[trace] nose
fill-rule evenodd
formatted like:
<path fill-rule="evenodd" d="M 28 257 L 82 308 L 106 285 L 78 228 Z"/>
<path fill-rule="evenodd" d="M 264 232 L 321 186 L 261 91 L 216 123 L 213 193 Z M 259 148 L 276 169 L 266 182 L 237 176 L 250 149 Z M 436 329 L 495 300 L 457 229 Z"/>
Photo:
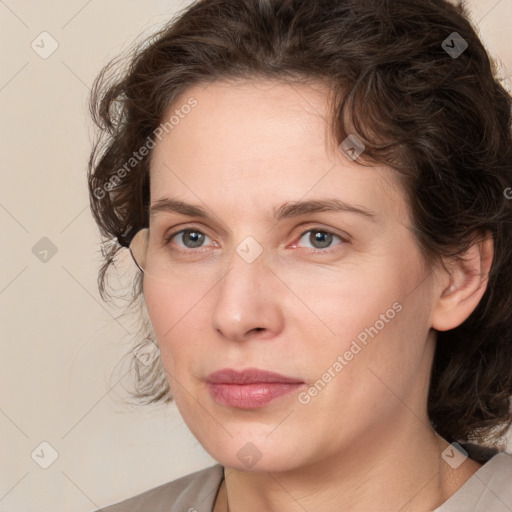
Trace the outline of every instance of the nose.
<path fill-rule="evenodd" d="M 235 252 L 229 262 L 229 269 L 216 287 L 217 293 L 212 318 L 212 327 L 226 339 L 237 341 L 241 341 L 253 338 L 271 338 L 277 335 L 283 329 L 284 319 L 282 308 L 284 302 L 280 299 L 282 292 L 282 286 L 272 270 L 268 268 L 262 255 L 249 264 Z"/>

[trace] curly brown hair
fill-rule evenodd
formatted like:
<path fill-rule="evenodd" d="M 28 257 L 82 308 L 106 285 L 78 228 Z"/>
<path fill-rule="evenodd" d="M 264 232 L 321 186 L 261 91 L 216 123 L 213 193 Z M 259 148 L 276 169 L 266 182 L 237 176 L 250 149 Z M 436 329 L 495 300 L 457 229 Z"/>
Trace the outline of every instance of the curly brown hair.
<path fill-rule="evenodd" d="M 450 331 L 438 332 L 428 399 L 428 416 L 437 433 L 449 441 L 475 441 L 494 447 L 511 424 L 512 364 L 512 205 L 509 194 L 512 178 L 511 97 L 500 82 L 496 64 L 489 56 L 471 24 L 465 5 L 439 0 L 199 0 L 181 11 L 169 24 L 137 45 L 123 59 L 109 62 L 95 80 L 90 105 L 93 119 L 101 130 L 90 157 L 88 178 L 92 212 L 102 234 L 104 262 L 97 277 L 102 298 L 108 301 L 107 274 L 118 253 L 141 228 L 148 226 L 150 156 L 157 130 L 174 99 L 192 85 L 232 79 L 275 78 L 293 83 L 320 80 L 333 91 L 331 132 L 338 144 L 350 134 L 356 134 L 366 147 L 360 165 L 385 164 L 396 170 L 402 179 L 412 216 L 413 231 L 427 263 L 463 256 L 477 234 L 490 232 L 494 241 L 494 256 L 484 297 L 466 321 Z M 133 358 L 138 377 L 138 396 L 149 402 L 172 400 L 160 357 L 148 369 Z M 142 275 L 136 277 L 131 291 L 132 305 L 142 300 Z M 150 325 L 145 322 L 146 340 L 151 341 Z"/>

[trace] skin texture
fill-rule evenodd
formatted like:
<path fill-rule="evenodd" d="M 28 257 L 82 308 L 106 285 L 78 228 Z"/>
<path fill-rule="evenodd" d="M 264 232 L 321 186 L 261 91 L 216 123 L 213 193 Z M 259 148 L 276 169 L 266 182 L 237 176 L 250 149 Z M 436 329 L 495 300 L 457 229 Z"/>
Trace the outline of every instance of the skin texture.
<path fill-rule="evenodd" d="M 193 86 L 175 100 L 169 114 L 193 96 L 199 104 L 156 144 L 151 160 L 151 205 L 169 197 L 207 209 L 210 219 L 164 211 L 152 214 L 144 286 L 145 300 L 177 407 L 191 431 L 211 455 L 225 467 L 225 480 L 214 510 L 233 512 L 327 510 L 431 510 L 445 501 L 481 466 L 469 458 L 455 470 L 440 457 L 448 443 L 434 433 L 426 415 L 426 400 L 435 342 L 435 331 L 456 327 L 473 311 L 485 290 L 486 277 L 492 258 L 492 241 L 474 244 L 465 263 L 446 262 L 449 273 L 439 267 L 427 269 L 412 233 L 406 199 L 392 168 L 363 167 L 345 157 L 328 138 L 327 92 L 320 84 L 296 85 L 260 80 Z M 331 381 L 307 403 L 300 402 L 297 390 L 255 410 L 217 404 L 204 381 L 211 372 L 224 368 L 260 368 L 304 380 L 303 393 L 331 368 Z M 286 202 L 334 198 L 373 212 L 374 218 L 347 212 L 317 212 L 275 221 L 271 212 Z M 332 369 L 339 355 L 343 356 L 360 333 L 380 323 L 384 325 L 338 373 Z M 253 237 L 264 251 L 250 264 L 235 251 L 246 237 Z M 201 248 L 190 248 L 190 238 L 176 234 L 164 248 L 164 237 L 187 228 L 206 234 Z M 318 249 L 308 229 L 332 232 L 332 244 Z M 236 455 L 243 447 L 261 457 L 251 468 Z M 401 306 L 392 319 L 376 324 L 394 304 Z"/>

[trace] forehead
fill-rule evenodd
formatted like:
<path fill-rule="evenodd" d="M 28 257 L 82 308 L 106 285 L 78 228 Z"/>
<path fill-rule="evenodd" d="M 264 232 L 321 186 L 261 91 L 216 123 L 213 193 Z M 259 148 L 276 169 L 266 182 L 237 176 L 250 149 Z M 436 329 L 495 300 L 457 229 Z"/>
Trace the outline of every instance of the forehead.
<path fill-rule="evenodd" d="M 385 166 L 365 167 L 349 160 L 339 150 L 330 133 L 329 91 L 322 83 L 289 84 L 272 80 L 239 80 L 193 85 L 175 99 L 164 117 L 164 122 L 173 116 L 172 127 L 163 133 L 153 152 L 151 163 L 151 203 L 169 194 L 208 203 L 220 203 L 257 208 L 262 208 L 280 199 L 297 200 L 307 195 L 308 200 L 336 196 L 343 200 L 367 205 L 395 215 L 404 215 L 405 200 L 395 172 Z"/>
<path fill-rule="evenodd" d="M 164 134 L 165 143 L 156 148 L 155 153 L 172 149 L 177 150 L 190 146 L 193 139 L 197 145 L 195 154 L 187 157 L 208 159 L 210 155 L 233 162 L 233 166 L 244 162 L 247 168 L 261 160 L 292 160 L 296 158 L 318 158 L 319 143 L 328 143 L 326 125 L 328 117 L 326 107 L 327 89 L 319 84 L 311 85 L 287 84 L 282 82 L 258 79 L 260 80 L 235 80 L 196 85 L 188 89 L 175 99 L 164 118 L 169 119 L 175 111 L 186 110 L 185 105 L 195 100 L 196 104 L 188 114 L 183 115 L 168 133 Z"/>

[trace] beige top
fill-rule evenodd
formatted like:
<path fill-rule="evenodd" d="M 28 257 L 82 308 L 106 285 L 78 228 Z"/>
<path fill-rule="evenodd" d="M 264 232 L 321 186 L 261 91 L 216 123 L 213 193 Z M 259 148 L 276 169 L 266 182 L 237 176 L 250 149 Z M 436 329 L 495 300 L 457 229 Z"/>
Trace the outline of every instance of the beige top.
<path fill-rule="evenodd" d="M 97 512 L 212 512 L 218 491 L 223 479 L 223 467 L 218 464 L 149 490 L 143 493 L 117 504 L 104 508 Z M 485 462 L 485 457 L 480 457 L 479 463 L 486 462 L 465 483 L 461 488 L 444 503 L 432 512 L 512 512 L 512 455 L 501 451 L 492 456 Z M 468 445 L 462 445 L 466 450 Z"/>

